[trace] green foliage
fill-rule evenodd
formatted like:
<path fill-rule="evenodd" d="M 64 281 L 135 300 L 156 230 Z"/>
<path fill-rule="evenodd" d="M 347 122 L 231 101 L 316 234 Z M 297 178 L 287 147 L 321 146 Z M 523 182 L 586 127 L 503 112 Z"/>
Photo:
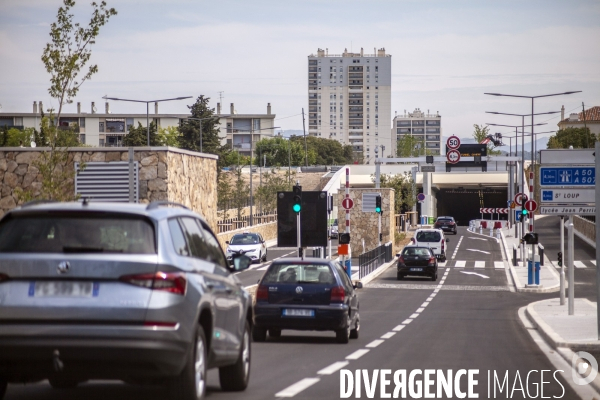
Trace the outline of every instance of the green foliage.
<path fill-rule="evenodd" d="M 157 135 L 157 141 L 160 146 L 180 147 L 180 140 L 181 134 L 179 131 L 178 127 L 171 126 L 166 128 L 159 128 L 159 131 Z"/>
<path fill-rule="evenodd" d="M 254 165 L 258 165 L 259 161 L 262 166 L 263 164 L 263 158 L 266 154 L 266 166 L 277 166 L 281 167 L 285 166 L 294 165 L 292 166 L 304 165 L 305 153 L 304 142 L 296 140 L 287 140 L 279 136 L 274 136 L 276 137 L 262 139 L 256 143 L 255 151 L 256 159 L 254 161 Z"/>
<path fill-rule="evenodd" d="M 309 165 L 345 165 L 353 162 L 353 157 L 352 146 L 348 145 L 344 146 L 337 141 L 329 139 L 312 136 L 306 136 L 306 146 L 308 149 L 308 155 Z M 289 139 L 295 143 L 299 143 L 304 150 L 304 136 L 293 136 Z"/>
<path fill-rule="evenodd" d="M 402 135 L 397 141 L 397 157 L 407 158 L 410 157 L 416 157 L 426 155 L 431 155 L 431 151 L 425 147 L 424 139 L 420 138 L 416 136 L 408 135 Z"/>
<path fill-rule="evenodd" d="M 217 203 L 218 215 L 221 219 L 225 219 L 229 218 L 229 211 L 227 208 L 232 200 L 233 194 L 233 190 L 228 178 L 227 177 L 227 174 L 223 173 L 218 175 L 217 180 Z"/>
<path fill-rule="evenodd" d="M 138 127 L 131 126 L 127 135 L 124 136 L 122 142 L 123 146 L 133 146 L 131 147 L 140 146 L 148 146 L 148 130 L 145 126 L 144 128 L 138 120 Z M 156 124 L 153 122 L 151 122 L 149 132 L 150 142 L 150 146 L 158 146 L 163 145 L 159 142 L 159 138 L 156 131 Z"/>
<path fill-rule="evenodd" d="M 277 207 L 277 192 L 282 191 L 292 191 L 292 186 L 291 181 L 287 175 L 287 169 L 285 175 L 280 173 L 279 174 L 279 168 L 274 171 L 270 171 L 262 173 L 262 186 L 260 186 L 256 192 L 255 197 L 262 205 L 263 211 L 274 211 Z"/>
<path fill-rule="evenodd" d="M 231 151 L 224 153 L 221 159 L 223 166 L 227 167 L 231 166 L 246 165 L 250 165 L 250 157 L 243 155 L 236 151 Z"/>
<path fill-rule="evenodd" d="M 98 65 L 91 65 L 86 73 L 81 78 L 77 77 L 91 57 L 91 45 L 95 44 L 100 28 L 108 22 L 109 18 L 117 14 L 114 8 L 107 9 L 105 0 L 98 4 L 92 1 L 93 12 L 88 26 L 84 27 L 77 23 L 73 23 L 73 15 L 70 10 L 75 4 L 75 0 L 63 0 L 64 6 L 59 8 L 57 15 L 57 21 L 52 23 L 50 32 L 51 42 L 46 44 L 41 58 L 47 71 L 51 76 L 51 85 L 48 93 L 54 98 L 58 100 L 59 106 L 57 121 L 59 121 L 63 105 L 72 102 L 82 84 L 98 71 Z"/>
<path fill-rule="evenodd" d="M 390 175 L 384 174 L 380 175 L 380 188 L 391 188 L 395 190 L 394 214 L 399 214 L 411 211 L 416 201 L 416 196 L 414 182 L 410 172 L 405 172 L 404 174 Z M 374 181 L 374 176 L 372 176 L 372 180 Z"/>
<path fill-rule="evenodd" d="M 547 146 L 548 149 L 568 149 L 571 145 L 574 148 L 591 148 L 595 147 L 595 142 L 600 139 L 595 134 L 591 133 L 589 128 L 581 128 L 570 127 L 560 130 L 554 135 L 550 137 Z"/>
<path fill-rule="evenodd" d="M 231 203 L 234 208 L 237 212 L 237 216 L 238 220 L 241 220 L 241 211 L 247 204 L 249 192 L 249 186 L 242 177 L 242 169 L 238 167 L 234 171 L 235 176 L 235 180 L 231 197 Z"/>
<path fill-rule="evenodd" d="M 406 237 L 406 233 L 402 232 L 394 232 L 394 242 L 396 246 L 399 246 L 401 243 Z"/>
<path fill-rule="evenodd" d="M 12 127 L 3 127 L 0 131 L 0 146 L 7 147 L 31 147 L 31 142 L 34 138 L 34 128 L 28 128 L 20 129 Z"/>
<path fill-rule="evenodd" d="M 489 132 L 490 127 L 476 124 L 473 125 L 474 129 L 473 136 L 477 143 L 481 143 L 490 133 Z M 499 155 L 503 153 L 499 150 L 495 150 L 495 145 L 490 141 L 487 145 L 487 155 Z"/>

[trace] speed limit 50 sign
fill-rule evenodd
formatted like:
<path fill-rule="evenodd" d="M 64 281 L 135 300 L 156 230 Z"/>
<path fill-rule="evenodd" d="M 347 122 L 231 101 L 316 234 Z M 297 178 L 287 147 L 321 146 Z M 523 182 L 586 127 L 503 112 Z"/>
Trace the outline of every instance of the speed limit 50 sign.
<path fill-rule="evenodd" d="M 455 150 L 459 148 L 460 146 L 460 140 L 457 136 L 453 135 L 447 139 L 447 147 L 452 150 Z"/>

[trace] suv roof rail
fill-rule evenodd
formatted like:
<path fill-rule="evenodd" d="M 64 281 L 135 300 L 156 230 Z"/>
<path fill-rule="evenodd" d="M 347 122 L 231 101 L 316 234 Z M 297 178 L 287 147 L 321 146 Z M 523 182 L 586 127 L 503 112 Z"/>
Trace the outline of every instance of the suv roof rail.
<path fill-rule="evenodd" d="M 191 210 L 188 207 L 180 203 L 162 200 L 158 201 L 154 201 L 149 204 L 146 208 L 147 211 L 155 209 L 162 206 L 177 206 L 183 208 L 187 210 Z"/>
<path fill-rule="evenodd" d="M 39 204 L 49 203 L 53 203 L 57 201 L 56 200 L 42 199 L 38 199 L 36 200 L 32 200 L 27 202 L 20 206 L 23 207 L 21 208 L 32 206 Z"/>

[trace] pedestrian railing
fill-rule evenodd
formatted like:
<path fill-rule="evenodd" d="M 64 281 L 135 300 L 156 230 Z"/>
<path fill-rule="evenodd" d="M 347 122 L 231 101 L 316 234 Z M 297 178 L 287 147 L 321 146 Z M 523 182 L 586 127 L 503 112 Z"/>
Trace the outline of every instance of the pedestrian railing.
<path fill-rule="evenodd" d="M 365 276 L 372 272 L 380 266 L 387 262 L 390 262 L 392 259 L 392 242 L 388 242 L 374 249 L 359 255 L 359 278 L 361 279 Z"/>

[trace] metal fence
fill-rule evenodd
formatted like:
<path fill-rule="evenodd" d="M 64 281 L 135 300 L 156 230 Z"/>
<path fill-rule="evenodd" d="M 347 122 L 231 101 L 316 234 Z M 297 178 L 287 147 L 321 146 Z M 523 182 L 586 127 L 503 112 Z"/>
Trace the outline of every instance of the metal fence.
<path fill-rule="evenodd" d="M 234 218 L 224 219 L 218 221 L 218 233 L 221 233 L 242 228 L 249 227 L 250 219 L 249 215 L 241 216 L 241 219 Z M 260 213 L 253 213 L 253 221 L 254 225 L 271 222 L 277 222 L 277 214 L 276 210 L 274 211 L 267 211 Z"/>
<path fill-rule="evenodd" d="M 392 261 L 392 242 L 388 242 L 374 249 L 359 255 L 359 278 L 361 279 L 365 276 L 372 272 L 385 263 Z"/>

